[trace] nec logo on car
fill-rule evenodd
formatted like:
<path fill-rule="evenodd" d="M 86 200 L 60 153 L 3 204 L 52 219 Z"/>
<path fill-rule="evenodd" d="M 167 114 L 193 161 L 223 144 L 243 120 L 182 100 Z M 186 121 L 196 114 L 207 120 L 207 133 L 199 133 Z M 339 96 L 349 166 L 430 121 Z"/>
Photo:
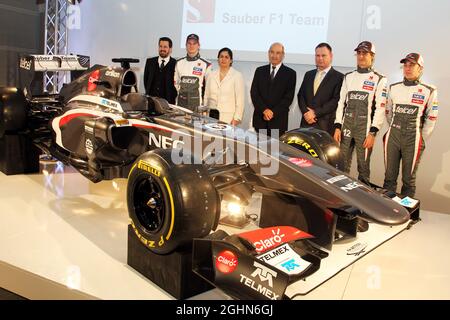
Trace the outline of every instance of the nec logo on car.
<path fill-rule="evenodd" d="M 186 11 L 186 23 L 214 23 L 215 11 L 215 0 L 185 0 L 184 4 Z"/>
<path fill-rule="evenodd" d="M 176 149 L 180 147 L 184 144 L 184 142 L 180 140 L 175 140 L 169 137 L 160 135 L 156 136 L 154 133 L 150 132 L 149 135 L 149 145 L 153 145 L 157 148 L 161 148 L 166 149 L 172 148 Z"/>

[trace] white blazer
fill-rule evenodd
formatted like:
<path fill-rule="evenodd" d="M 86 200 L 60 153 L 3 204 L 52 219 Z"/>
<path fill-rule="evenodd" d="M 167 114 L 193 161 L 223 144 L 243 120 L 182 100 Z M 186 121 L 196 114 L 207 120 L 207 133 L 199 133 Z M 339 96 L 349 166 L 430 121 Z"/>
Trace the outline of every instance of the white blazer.
<path fill-rule="evenodd" d="M 212 71 L 206 82 L 205 97 L 204 96 L 205 105 L 213 109 L 219 110 L 220 114 L 220 120 L 230 124 L 232 120 L 242 120 L 244 108 L 245 94 L 245 86 L 242 74 L 233 68 L 231 66 L 228 72 L 224 79 L 220 82 L 220 69 Z"/>

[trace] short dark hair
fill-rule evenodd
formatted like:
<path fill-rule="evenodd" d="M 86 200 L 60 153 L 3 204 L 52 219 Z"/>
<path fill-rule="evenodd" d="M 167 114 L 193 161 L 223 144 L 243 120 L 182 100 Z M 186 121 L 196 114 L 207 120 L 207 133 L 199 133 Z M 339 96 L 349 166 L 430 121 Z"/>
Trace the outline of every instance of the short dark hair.
<path fill-rule="evenodd" d="M 169 48 L 172 48 L 173 42 L 172 44 L 172 40 L 168 37 L 162 37 L 160 38 L 158 43 L 162 41 L 166 41 L 169 42 Z"/>
<path fill-rule="evenodd" d="M 233 54 L 232 50 L 227 47 L 223 47 L 225 48 L 220 49 L 218 53 L 218 56 L 217 56 L 219 59 L 220 54 L 225 51 L 226 52 L 228 53 L 232 61 L 233 59 Z"/>
<path fill-rule="evenodd" d="M 221 53 L 223 52 L 227 52 L 229 54 L 231 61 L 232 59 L 233 61 L 233 54 L 232 50 L 227 47 L 225 47 L 219 50 L 217 58 L 219 58 Z M 232 61 L 231 62 L 230 66 L 232 65 Z"/>
<path fill-rule="evenodd" d="M 332 48 L 328 43 L 322 42 L 323 43 L 319 43 L 316 47 L 315 49 L 322 48 L 320 47 L 325 47 L 331 52 L 332 52 Z"/>

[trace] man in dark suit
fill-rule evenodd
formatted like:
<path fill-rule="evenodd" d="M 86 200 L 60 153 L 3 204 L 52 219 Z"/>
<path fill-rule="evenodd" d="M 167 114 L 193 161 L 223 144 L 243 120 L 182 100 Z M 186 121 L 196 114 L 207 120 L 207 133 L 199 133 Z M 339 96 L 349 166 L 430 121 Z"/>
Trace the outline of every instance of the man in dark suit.
<path fill-rule="evenodd" d="M 331 67 L 333 55 L 331 46 L 326 43 L 320 43 L 315 49 L 315 60 L 317 68 L 306 73 L 298 93 L 298 104 L 302 114 L 300 127 L 315 127 L 323 130 L 333 135 L 335 115 L 340 95 L 340 91 L 343 79 L 343 74 Z"/>
<path fill-rule="evenodd" d="M 254 106 L 253 121 L 253 126 L 256 131 L 266 133 L 269 135 L 276 136 L 275 130 L 279 130 L 279 135 L 282 135 L 288 129 L 288 120 L 289 108 L 293 100 L 295 94 L 296 76 L 296 72 L 282 63 L 285 55 L 284 48 L 281 43 L 275 43 L 271 45 L 268 53 L 270 64 L 256 68 L 251 88 L 251 98 Z"/>
<path fill-rule="evenodd" d="M 174 104 L 177 94 L 174 84 L 174 76 L 176 60 L 170 56 L 172 52 L 172 40 L 166 36 L 159 39 L 159 56 L 147 59 L 144 72 L 144 79 L 145 91 L 147 95 L 159 97 L 166 99 L 169 103 Z"/>

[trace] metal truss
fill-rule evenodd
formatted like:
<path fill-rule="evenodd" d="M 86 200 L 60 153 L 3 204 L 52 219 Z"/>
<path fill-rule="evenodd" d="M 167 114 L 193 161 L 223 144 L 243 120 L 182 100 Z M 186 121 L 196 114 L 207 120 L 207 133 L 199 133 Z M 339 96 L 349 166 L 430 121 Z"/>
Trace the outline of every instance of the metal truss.
<path fill-rule="evenodd" d="M 63 55 L 67 54 L 68 40 L 67 15 L 67 11 L 69 3 L 67 0 L 46 0 L 45 15 L 45 39 L 44 54 L 49 55 Z M 43 92 L 57 93 L 60 89 L 65 81 L 66 76 L 66 72 L 45 72 L 43 80 Z"/>

